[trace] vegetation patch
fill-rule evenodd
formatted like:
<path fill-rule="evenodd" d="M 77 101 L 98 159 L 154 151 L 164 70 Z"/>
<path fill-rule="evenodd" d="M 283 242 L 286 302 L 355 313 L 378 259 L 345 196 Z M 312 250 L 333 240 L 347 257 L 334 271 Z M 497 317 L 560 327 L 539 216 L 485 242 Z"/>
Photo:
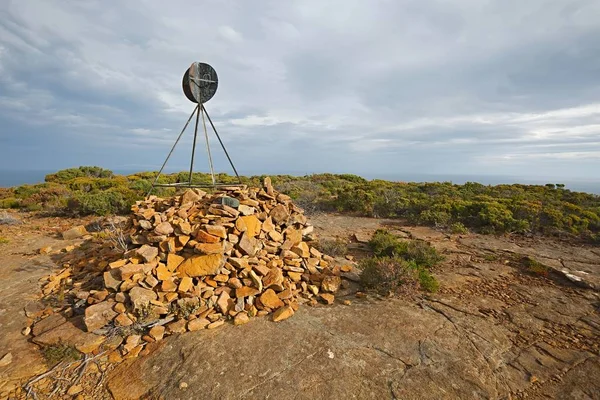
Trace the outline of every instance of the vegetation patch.
<path fill-rule="evenodd" d="M 394 235 L 385 230 L 380 229 L 375 232 L 369 244 L 373 254 L 377 257 L 399 257 L 407 261 L 413 261 L 421 267 L 431 267 L 443 260 L 443 256 L 439 254 L 435 248 L 422 241 L 414 240 L 400 240 Z"/>
<path fill-rule="evenodd" d="M 324 253 L 334 257 L 344 256 L 348 253 L 348 249 L 347 244 L 343 241 L 339 239 L 332 240 L 330 239 L 323 239 L 318 242 L 316 246 L 318 250 Z"/>
<path fill-rule="evenodd" d="M 69 362 L 76 361 L 80 359 L 82 354 L 72 346 L 71 346 L 62 343 L 55 345 L 46 346 L 42 348 L 42 353 L 45 360 L 48 366 L 51 367 L 61 362 Z"/>
<path fill-rule="evenodd" d="M 439 283 L 431 273 L 430 268 L 443 260 L 443 256 L 425 242 L 400 240 L 392 234 L 384 230 L 377 230 L 369 243 L 374 256 L 362 260 L 359 266 L 362 270 L 361 277 L 361 284 L 367 289 L 372 289 L 382 294 L 405 292 L 415 287 L 428 292 L 436 292 L 439 288 Z"/>
<path fill-rule="evenodd" d="M 392 182 L 381 180 L 367 180 L 356 175 L 342 174 L 315 174 L 300 177 L 285 175 L 271 176 L 274 187 L 291 196 L 298 205 L 309 212 L 334 211 L 363 216 L 407 219 L 412 223 L 443 228 L 459 235 L 471 231 L 482 233 L 536 233 L 582 239 L 600 244 L 600 195 L 569 191 L 561 184 L 533 185 L 514 184 L 493 186 L 470 182 L 460 185 L 449 182 L 430 183 Z M 123 176 L 102 168 L 85 166 L 63 170 L 46 176 L 45 183 L 0 189 L 0 208 L 12 208 L 47 211 L 61 213 L 102 215 L 127 213 L 132 203 L 145 197 L 153 182 L 157 172 L 144 172 Z M 189 176 L 187 172 L 160 175 L 159 183 L 175 183 L 187 181 Z M 259 187 L 265 176 L 241 177 L 243 184 Z M 194 173 L 191 180 L 195 183 L 211 183 L 210 174 Z M 153 194 L 163 197 L 175 194 L 175 188 L 155 188 Z M 237 177 L 217 173 L 217 179 L 223 183 L 237 183 Z"/>
<path fill-rule="evenodd" d="M 7 244 L 9 243 L 9 239 L 8 239 L 4 237 L 0 236 L 0 244 Z"/>
<path fill-rule="evenodd" d="M 526 256 L 521 259 L 521 263 L 526 269 L 530 273 L 534 275 L 543 276 L 547 276 L 549 273 L 549 268 L 534 259 L 530 257 Z"/>

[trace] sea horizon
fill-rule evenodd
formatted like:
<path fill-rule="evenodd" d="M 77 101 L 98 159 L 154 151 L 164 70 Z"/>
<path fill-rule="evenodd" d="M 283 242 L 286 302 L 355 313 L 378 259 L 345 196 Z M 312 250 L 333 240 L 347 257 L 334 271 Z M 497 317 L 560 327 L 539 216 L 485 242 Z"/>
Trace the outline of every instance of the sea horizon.
<path fill-rule="evenodd" d="M 382 174 L 370 173 L 361 174 L 349 173 L 360 176 L 368 180 L 379 179 L 397 182 L 450 182 L 454 184 L 463 184 L 467 182 L 475 182 L 487 185 L 512 184 L 543 185 L 549 183 L 564 184 L 566 189 L 573 191 L 590 193 L 600 195 L 600 180 L 584 179 L 559 179 L 527 178 L 504 175 L 482 175 L 415 173 Z M 43 183 L 46 175 L 53 173 L 57 170 L 0 170 L 0 188 L 5 188 Z M 269 173 L 253 171 L 241 174 L 246 176 L 261 175 L 283 175 L 302 176 L 323 173 L 325 172 L 303 172 L 297 171 L 291 172 Z M 114 174 L 127 175 L 142 172 L 142 170 L 115 170 Z M 168 174 L 181 171 L 172 170 L 164 173 Z M 341 174 L 344 172 L 332 172 L 332 174 Z"/>

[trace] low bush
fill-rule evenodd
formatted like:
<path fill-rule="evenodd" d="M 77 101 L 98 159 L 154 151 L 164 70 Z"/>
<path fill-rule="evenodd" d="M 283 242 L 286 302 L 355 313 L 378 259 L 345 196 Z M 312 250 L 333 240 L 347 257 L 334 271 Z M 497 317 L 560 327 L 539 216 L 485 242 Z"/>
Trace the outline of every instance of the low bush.
<path fill-rule="evenodd" d="M 440 255 L 435 248 L 422 241 L 410 240 L 400 240 L 394 235 L 384 230 L 377 230 L 368 244 L 376 257 L 380 257 L 384 256 L 391 257 L 400 257 L 408 261 L 413 261 L 419 266 L 428 268 L 433 266 L 443 260 L 443 256 Z"/>
<path fill-rule="evenodd" d="M 348 248 L 346 243 L 339 239 L 332 240 L 328 239 L 323 239 L 318 242 L 316 246 L 318 250 L 328 255 L 335 257 L 341 256 L 345 256 L 348 252 Z"/>
<path fill-rule="evenodd" d="M 366 289 L 371 289 L 381 294 L 386 295 L 390 293 L 398 293 L 401 289 L 406 292 L 417 288 L 418 280 L 418 271 L 406 261 L 396 257 L 371 257 L 362 260 L 358 267 L 362 269 L 361 276 L 361 284 Z"/>
<path fill-rule="evenodd" d="M 521 261 L 523 266 L 527 269 L 528 272 L 534 275 L 547 276 L 549 272 L 549 268 L 532 258 L 527 256 L 523 257 Z"/>
<path fill-rule="evenodd" d="M 72 346 L 61 343 L 60 344 L 47 346 L 42 348 L 42 353 L 46 362 L 49 367 L 52 367 L 61 362 L 67 362 L 76 361 L 81 358 L 82 354 Z"/>

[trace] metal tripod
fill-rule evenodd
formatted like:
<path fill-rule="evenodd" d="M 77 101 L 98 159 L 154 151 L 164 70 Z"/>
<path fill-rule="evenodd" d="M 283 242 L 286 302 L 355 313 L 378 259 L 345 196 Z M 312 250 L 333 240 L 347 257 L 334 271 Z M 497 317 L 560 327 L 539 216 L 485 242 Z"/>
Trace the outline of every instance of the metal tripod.
<path fill-rule="evenodd" d="M 158 173 L 153 182 L 152 186 L 147 194 L 148 197 L 155 187 L 186 187 L 191 188 L 229 186 L 238 186 L 230 184 L 221 184 L 217 183 L 215 178 L 214 169 L 205 118 L 208 120 L 227 158 L 237 178 L 240 186 L 242 185 L 241 180 L 237 171 L 206 109 L 202 103 L 198 103 L 194 110 L 191 114 L 167 156 Z M 188 181 L 168 184 L 157 184 L 158 180 L 174 150 L 192 119 L 195 113 L 196 116 L 192 150 Z M 201 115 L 210 169 L 212 184 L 194 184 L 192 181 L 194 160 L 200 115 Z"/>

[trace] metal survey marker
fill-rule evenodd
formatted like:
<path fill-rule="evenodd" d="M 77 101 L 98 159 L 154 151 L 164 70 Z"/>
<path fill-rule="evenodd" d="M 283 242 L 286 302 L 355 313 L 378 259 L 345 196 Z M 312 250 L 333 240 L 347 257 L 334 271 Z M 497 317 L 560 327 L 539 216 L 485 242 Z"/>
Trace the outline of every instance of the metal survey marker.
<path fill-rule="evenodd" d="M 148 195 L 151 193 L 154 187 L 203 187 L 236 186 L 231 184 L 220 184 L 216 182 L 208 132 L 206 125 L 207 119 L 220 144 L 235 174 L 238 179 L 239 185 L 242 185 L 240 177 L 205 107 L 204 104 L 214 97 L 218 87 L 218 77 L 214 68 L 208 64 L 200 62 L 193 62 L 183 75 L 182 84 L 182 88 L 184 93 L 188 100 L 197 104 L 184 126 L 167 156 L 150 189 Z M 160 176 L 172 154 L 192 119 L 195 115 L 195 121 L 193 141 L 190 164 L 188 181 L 168 184 L 161 184 L 157 183 Z M 198 132 L 198 126 L 201 118 L 206 145 L 208 160 L 212 182 L 210 185 L 202 184 L 196 184 L 192 181 L 194 165 L 195 151 Z"/>

